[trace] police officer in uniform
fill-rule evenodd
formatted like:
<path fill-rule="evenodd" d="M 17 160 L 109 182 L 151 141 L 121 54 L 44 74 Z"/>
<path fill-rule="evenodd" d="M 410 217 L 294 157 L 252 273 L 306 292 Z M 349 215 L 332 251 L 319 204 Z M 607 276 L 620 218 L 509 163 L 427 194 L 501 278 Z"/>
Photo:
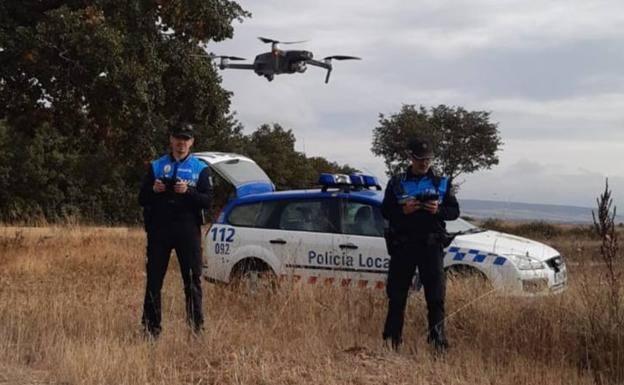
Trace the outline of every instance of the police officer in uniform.
<path fill-rule="evenodd" d="M 431 168 L 431 162 L 434 155 L 431 143 L 427 139 L 417 138 L 410 141 L 408 145 L 412 165 L 404 172 L 391 178 L 386 188 L 382 208 L 383 215 L 389 222 L 386 238 L 389 253 L 391 257 L 387 280 L 388 312 L 382 337 L 396 350 L 401 344 L 404 315 L 409 288 L 417 267 L 424 290 L 428 313 L 428 342 L 438 351 L 443 351 L 449 346 L 444 331 L 445 274 L 443 268 L 443 248 L 449 242 L 445 228 L 445 220 L 453 220 L 459 217 L 459 207 L 448 178 L 435 175 Z"/>
<path fill-rule="evenodd" d="M 193 126 L 187 122 L 173 127 L 169 136 L 171 152 L 151 163 L 139 193 L 139 203 L 144 209 L 144 218 L 147 235 L 147 278 L 142 321 L 144 329 L 149 336 L 158 337 L 161 331 L 161 290 L 168 265 L 171 251 L 175 249 L 183 279 L 187 320 L 195 332 L 201 331 L 203 323 L 201 277 L 202 261 L 200 249 L 200 239 L 202 219 L 202 209 L 208 209 L 211 202 L 211 184 L 210 171 L 206 164 L 193 156 L 190 151 L 194 141 Z"/>

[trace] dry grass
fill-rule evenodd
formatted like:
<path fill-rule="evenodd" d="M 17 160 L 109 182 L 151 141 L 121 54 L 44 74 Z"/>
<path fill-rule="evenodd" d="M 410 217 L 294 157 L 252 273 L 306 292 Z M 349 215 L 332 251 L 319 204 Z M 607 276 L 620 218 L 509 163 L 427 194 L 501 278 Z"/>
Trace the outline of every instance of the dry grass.
<path fill-rule="evenodd" d="M 571 266 L 571 288 L 561 296 L 530 300 L 502 298 L 490 294 L 479 299 L 475 289 L 462 284 L 449 285 L 448 308 L 452 314 L 448 321 L 452 350 L 442 359 L 432 355 L 425 343 L 425 307 L 421 292 L 410 299 L 406 323 L 406 347 L 399 355 L 383 349 L 380 338 L 386 304 L 383 291 L 304 286 L 282 287 L 275 294 L 243 295 L 220 285 L 204 284 L 204 303 L 207 325 L 204 335 L 193 337 L 185 327 L 181 281 L 174 257 L 164 285 L 164 333 L 156 343 L 143 340 L 139 324 L 144 286 L 144 235 L 141 229 L 103 228 L 68 226 L 39 228 L 0 228 L 0 384 L 304 384 L 551 384 L 600 384 L 624 382 L 624 333 L 600 309 L 609 291 L 600 284 L 600 267 Z M 573 261 L 593 260 L 597 241 L 564 235 L 551 241 Z"/>

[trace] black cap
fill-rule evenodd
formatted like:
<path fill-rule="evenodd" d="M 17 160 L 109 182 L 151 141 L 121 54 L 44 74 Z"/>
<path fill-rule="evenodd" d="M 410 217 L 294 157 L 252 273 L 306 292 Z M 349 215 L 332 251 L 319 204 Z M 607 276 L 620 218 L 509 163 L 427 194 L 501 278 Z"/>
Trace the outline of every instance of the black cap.
<path fill-rule="evenodd" d="M 186 123 L 180 123 L 173 126 L 170 133 L 172 136 L 181 138 L 190 139 L 194 137 L 194 126 L 190 123 L 184 122 Z"/>
<path fill-rule="evenodd" d="M 434 155 L 433 151 L 433 147 L 430 141 L 424 138 L 415 138 L 410 140 L 408 144 L 408 148 L 411 156 L 417 159 L 432 158 Z"/>

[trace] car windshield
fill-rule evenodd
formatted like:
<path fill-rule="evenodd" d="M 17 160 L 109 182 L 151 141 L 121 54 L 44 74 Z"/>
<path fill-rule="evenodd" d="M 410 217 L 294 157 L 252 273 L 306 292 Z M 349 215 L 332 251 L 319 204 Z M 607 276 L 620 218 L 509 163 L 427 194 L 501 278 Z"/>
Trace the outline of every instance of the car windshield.
<path fill-rule="evenodd" d="M 476 226 L 461 218 L 451 221 L 447 221 L 446 224 L 447 232 L 451 233 L 462 232 L 477 232 L 483 230 Z"/>
<path fill-rule="evenodd" d="M 211 167 L 215 169 L 219 174 L 224 175 L 236 186 L 253 181 L 265 181 L 270 182 L 270 180 L 266 173 L 255 163 L 238 159 L 233 159 L 228 161 L 211 164 Z"/>

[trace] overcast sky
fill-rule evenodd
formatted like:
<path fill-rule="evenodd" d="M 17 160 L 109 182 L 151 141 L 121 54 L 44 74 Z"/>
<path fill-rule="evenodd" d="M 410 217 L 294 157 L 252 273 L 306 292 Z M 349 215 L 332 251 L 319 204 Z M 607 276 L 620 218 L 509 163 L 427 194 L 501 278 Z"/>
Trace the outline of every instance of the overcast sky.
<path fill-rule="evenodd" d="M 491 0 L 449 1 L 307 0 L 240 0 L 239 4 L 254 16 L 235 25 L 234 39 L 209 45 L 209 49 L 219 55 L 241 56 L 251 60 L 271 47 L 258 41 L 258 35 L 283 41 L 308 40 L 302 44 L 281 47 L 311 50 L 317 59 L 336 54 L 360 56 L 362 61 L 335 61 L 330 84 L 324 84 L 325 70 L 310 66 L 305 74 L 278 75 L 271 83 L 250 71 L 222 70 L 223 86 L 234 93 L 232 108 L 249 133 L 263 123 L 276 123 L 293 130 L 297 140 L 296 149 L 310 156 L 320 156 L 370 172 L 385 180 L 383 159 L 371 154 L 372 134 L 380 113 L 388 115 L 399 112 L 403 104 L 431 106 L 442 104 L 492 112 L 491 120 L 498 123 L 504 145 L 499 153 L 500 164 L 490 170 L 466 175 L 458 197 L 507 201 L 572 205 L 593 207 L 607 176 L 613 191 L 615 203 L 624 210 L 624 1 L 620 0 Z"/>

